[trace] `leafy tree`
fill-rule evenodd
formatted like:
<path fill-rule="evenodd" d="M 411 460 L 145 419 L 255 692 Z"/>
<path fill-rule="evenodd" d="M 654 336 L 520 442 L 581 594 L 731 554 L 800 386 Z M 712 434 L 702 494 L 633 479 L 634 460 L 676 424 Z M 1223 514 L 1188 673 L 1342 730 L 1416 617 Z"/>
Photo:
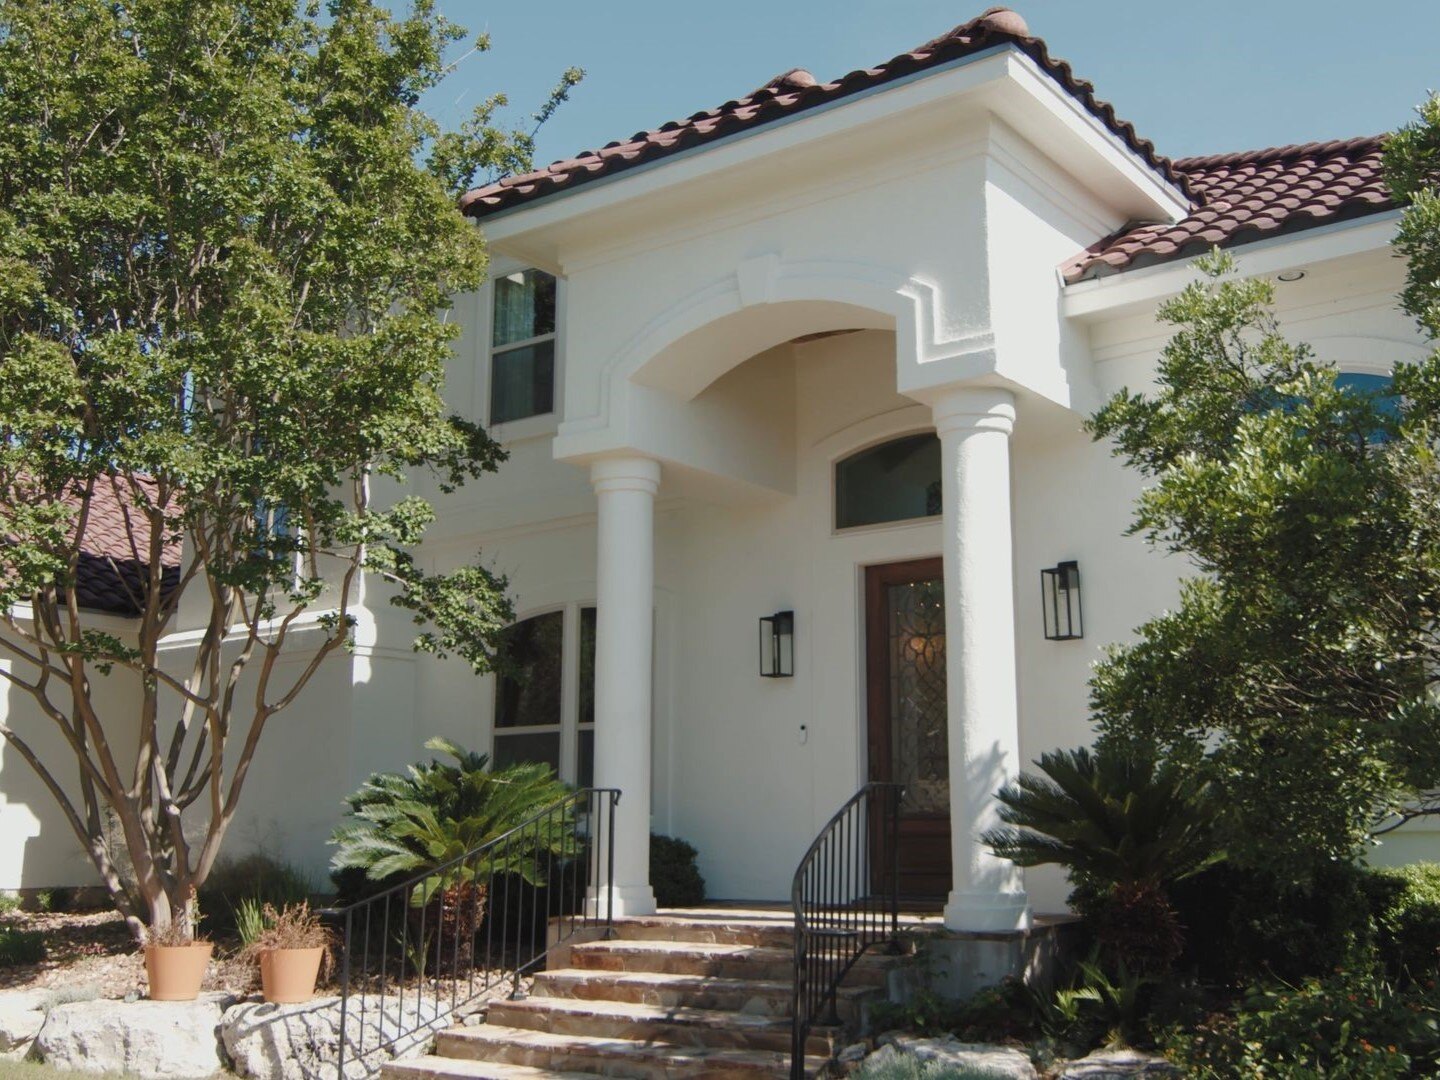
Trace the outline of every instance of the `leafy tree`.
<path fill-rule="evenodd" d="M 1191 561 L 1201 574 L 1183 584 L 1179 607 L 1142 625 L 1135 643 L 1113 650 L 1092 679 L 1092 701 L 1104 742 L 1149 745 L 1215 786 L 1226 809 L 1226 848 L 1239 864 L 1303 881 L 1323 861 L 1355 857 L 1382 822 L 1413 811 L 1440 782 L 1440 723 L 1434 691 L 1440 664 L 1440 356 L 1396 369 L 1392 391 L 1370 392 L 1337 383 L 1335 369 L 1283 336 L 1272 313 L 1272 283 L 1233 278 L 1231 260 L 1218 254 L 1203 264 L 1208 276 L 1162 307 L 1160 317 L 1176 329 L 1161 358 L 1153 390 L 1115 395 L 1092 419 L 1092 431 L 1150 482 L 1140 497 L 1132 532 Z M 1433 101 L 1387 147 L 1387 169 L 1395 195 L 1410 202 L 1397 244 L 1410 263 L 1402 304 L 1432 339 L 1440 332 L 1440 213 L 1434 187 L 1440 164 L 1440 106 Z"/>
<path fill-rule="evenodd" d="M 56 760 L 13 723 L 0 731 L 47 785 L 133 931 L 189 924 L 192 894 L 213 868 L 264 731 L 295 701 L 324 660 L 350 640 L 361 579 L 381 580 L 423 628 L 416 647 L 487 667 L 509 612 L 502 581 L 473 565 L 440 577 L 422 574 L 412 553 L 434 511 L 406 484 L 416 473 L 433 473 L 444 491 L 495 468 L 504 454 L 480 428 L 445 412 L 441 371 L 457 329 L 445 318 L 451 295 L 478 286 L 486 264 L 481 236 L 457 211 L 456 195 L 479 175 L 527 167 L 534 130 L 506 130 L 494 119 L 504 97 L 491 98 L 459 132 L 442 133 L 416 102 L 446 74 L 445 49 L 465 34 L 421 0 L 401 19 L 371 0 L 297 4 L 292 0 L 0 0 L 0 487 L 0 652 L 12 690 L 31 696 L 68 748 Z M 82 614 L 75 579 L 94 528 L 89 511 L 98 495 L 113 499 L 127 515 L 134 573 L 123 579 L 140 617 L 125 631 L 100 631 Z M 161 643 L 179 627 L 197 638 L 180 669 L 163 659 Z M 536 118 L 541 123 L 580 76 L 570 71 Z M 184 545 L 179 573 L 166 574 L 167 549 Z M 106 843 L 108 814 L 118 823 L 121 845 Z M 304 659 L 282 673 L 277 661 L 289 651 Z"/>

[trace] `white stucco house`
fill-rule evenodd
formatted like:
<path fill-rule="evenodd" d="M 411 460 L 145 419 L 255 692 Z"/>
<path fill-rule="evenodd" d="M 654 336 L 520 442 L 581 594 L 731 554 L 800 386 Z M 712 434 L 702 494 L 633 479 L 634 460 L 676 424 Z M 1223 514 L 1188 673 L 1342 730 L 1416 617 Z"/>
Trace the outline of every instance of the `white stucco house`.
<path fill-rule="evenodd" d="M 1377 137 L 1168 161 L 1006 10 L 997 8 L 902 56 L 827 83 L 797 69 L 715 109 L 469 193 L 464 208 L 489 238 L 492 284 L 456 300 L 464 331 L 448 379 L 452 406 L 486 423 L 511 454 L 499 474 L 445 498 L 425 556 L 437 568 L 480 557 L 508 577 L 521 621 L 513 632 L 532 677 L 522 688 L 411 651 L 409 619 L 379 603 L 365 605 L 356 652 L 334 658 L 262 747 L 232 849 L 267 847 L 322 872 L 341 797 L 371 771 L 415 760 L 426 737 L 442 733 L 505 760 L 547 759 L 567 781 L 620 788 L 616 877 L 624 912 L 652 909 L 646 854 L 651 829 L 693 842 L 712 897 L 784 900 L 796 861 L 829 815 L 868 779 L 907 783 L 901 861 L 906 893 L 941 905 L 947 925 L 964 931 L 1023 929 L 1034 912 L 1064 910 L 1065 884 L 1057 873 L 1022 873 L 989 855 L 976 837 L 994 818 L 993 791 L 1044 750 L 1089 742 L 1086 679 L 1100 651 L 1172 601 L 1186 566 L 1124 536 L 1139 481 L 1082 431 L 1082 420 L 1119 387 L 1144 387 L 1166 336 L 1154 310 L 1195 276 L 1193 257 L 1218 244 L 1234 251 L 1243 274 L 1276 278 L 1283 327 L 1357 379 L 1380 377 L 1427 348 L 1394 301 L 1405 271 L 1389 246 L 1397 215 L 1381 183 Z M 23 761 L 0 758 L 0 889 L 88 881 L 88 867 Z M 1391 837 L 1379 857 L 1397 862 L 1440 851 L 1438 834 L 1410 829 Z M 1042 571 L 1066 565 L 1074 618 L 1042 607 Z M 767 632 L 789 627 L 778 662 Z"/>

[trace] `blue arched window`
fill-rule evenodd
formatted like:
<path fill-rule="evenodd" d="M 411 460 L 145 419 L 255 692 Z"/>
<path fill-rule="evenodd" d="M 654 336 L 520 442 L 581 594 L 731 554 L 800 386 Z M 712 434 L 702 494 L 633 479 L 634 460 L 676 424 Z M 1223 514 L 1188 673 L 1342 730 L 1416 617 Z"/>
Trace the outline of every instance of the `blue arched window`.
<path fill-rule="evenodd" d="M 934 433 L 928 432 L 904 437 L 864 449 L 837 462 L 835 469 L 835 527 L 840 529 L 938 516 L 941 511 L 940 441 Z"/>
<path fill-rule="evenodd" d="M 1392 414 L 1398 411 L 1398 397 L 1388 392 L 1393 384 L 1393 379 L 1390 375 L 1356 372 L 1339 372 L 1335 378 L 1335 384 L 1342 388 L 1352 388 L 1360 392 L 1376 395 L 1378 405 L 1386 412 Z"/>

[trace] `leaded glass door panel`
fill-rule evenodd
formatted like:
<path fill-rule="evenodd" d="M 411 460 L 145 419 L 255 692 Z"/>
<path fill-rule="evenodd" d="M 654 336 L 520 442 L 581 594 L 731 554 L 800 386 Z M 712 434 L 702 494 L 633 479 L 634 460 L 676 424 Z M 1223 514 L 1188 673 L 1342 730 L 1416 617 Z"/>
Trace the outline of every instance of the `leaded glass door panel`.
<path fill-rule="evenodd" d="M 906 787 L 900 824 L 900 888 L 906 896 L 944 898 L 951 884 L 943 569 L 937 558 L 866 568 L 866 631 L 870 774 L 873 779 L 904 783 Z"/>

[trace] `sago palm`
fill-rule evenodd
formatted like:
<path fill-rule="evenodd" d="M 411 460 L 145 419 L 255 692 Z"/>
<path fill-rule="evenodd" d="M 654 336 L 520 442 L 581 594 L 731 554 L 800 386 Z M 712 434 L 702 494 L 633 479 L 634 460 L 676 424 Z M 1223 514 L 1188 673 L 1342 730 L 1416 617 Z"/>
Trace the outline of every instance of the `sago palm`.
<path fill-rule="evenodd" d="M 1026 773 L 997 793 L 1006 827 L 989 831 L 982 837 L 996 854 L 1025 867 L 1056 863 L 1065 868 L 1075 890 L 1070 900 L 1090 920 L 1102 958 L 1122 972 L 1158 973 L 1168 970 L 1184 949 L 1183 929 L 1168 896 L 1168 886 L 1200 872 L 1224 858 L 1217 841 L 1217 802 L 1208 786 L 1148 753 L 1107 748 L 1097 753 L 1082 749 L 1045 753 L 1038 762 L 1040 775 Z"/>
<path fill-rule="evenodd" d="M 1083 748 L 1045 753 L 1038 761 L 1039 774 L 1026 773 L 997 793 L 1006 827 L 988 831 L 982 838 L 996 854 L 1025 867 L 1054 863 L 1066 868 L 1075 886 L 1105 888 L 1123 884 L 1164 885 L 1188 878 L 1224 858 L 1217 843 L 1217 803 L 1207 784 L 1193 780 L 1174 765 L 1147 754 L 1110 750 L 1098 753 Z"/>
<path fill-rule="evenodd" d="M 375 883 L 408 874 L 416 875 L 455 863 L 441 875 L 425 880 L 412 903 L 422 903 L 441 885 L 488 880 L 492 874 L 515 874 L 534 886 L 543 884 L 545 856 L 568 857 L 577 849 L 573 808 L 567 805 L 548 815 L 542 812 L 562 801 L 568 790 L 544 763 L 522 763 L 492 772 L 487 755 L 471 752 L 443 738 L 432 738 L 425 747 L 449 755 L 455 764 L 434 761 L 409 767 L 406 773 L 380 773 L 371 776 L 347 801 L 351 821 L 336 829 L 331 840 L 337 849 L 331 863 L 336 870 L 357 869 Z M 506 840 L 470 858 L 460 858 L 502 837 Z"/>

